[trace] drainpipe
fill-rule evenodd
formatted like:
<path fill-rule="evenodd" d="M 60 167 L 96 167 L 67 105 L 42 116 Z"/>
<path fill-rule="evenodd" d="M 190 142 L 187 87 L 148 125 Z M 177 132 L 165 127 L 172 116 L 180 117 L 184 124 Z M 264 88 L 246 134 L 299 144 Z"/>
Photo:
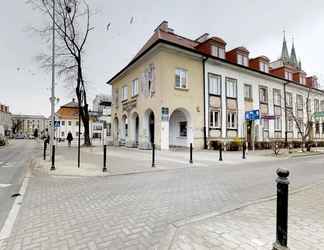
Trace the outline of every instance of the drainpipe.
<path fill-rule="evenodd" d="M 285 82 L 284 85 L 284 104 L 285 120 L 285 147 L 289 146 L 288 145 L 288 141 L 287 134 L 288 134 L 287 127 L 288 126 L 287 121 L 287 113 L 286 98 L 286 86 L 288 83 L 289 82 Z"/>
<path fill-rule="evenodd" d="M 203 129 L 204 135 L 204 149 L 206 149 L 208 148 L 207 141 L 206 124 L 206 85 L 205 80 L 206 82 L 205 71 L 205 63 L 207 59 L 207 57 L 204 57 L 202 61 L 203 67 L 203 115 L 204 125 Z"/>

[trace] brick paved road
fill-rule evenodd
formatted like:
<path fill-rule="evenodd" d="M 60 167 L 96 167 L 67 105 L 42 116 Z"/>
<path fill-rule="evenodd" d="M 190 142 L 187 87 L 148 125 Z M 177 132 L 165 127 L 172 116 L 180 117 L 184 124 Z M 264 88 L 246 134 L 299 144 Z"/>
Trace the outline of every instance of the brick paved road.
<path fill-rule="evenodd" d="M 265 162 L 219 167 L 211 167 L 189 168 L 170 171 L 121 176 L 69 178 L 36 175 L 31 180 L 11 237 L 3 244 L 3 249 L 149 249 L 158 244 L 165 234 L 169 223 L 196 215 L 236 207 L 243 203 L 261 198 L 275 193 L 275 170 L 278 166 L 272 166 L 273 162 Z M 280 161 L 280 166 L 285 166 L 291 170 L 291 188 L 299 187 L 307 184 L 314 183 L 324 178 L 323 156 L 308 158 L 303 158 L 287 161 Z"/>
<path fill-rule="evenodd" d="M 173 240 L 171 250 L 196 249 L 218 249 L 222 250 L 235 249 L 258 249 L 262 250 L 266 249 L 270 250 L 274 241 L 276 217 L 276 201 L 272 200 L 243 208 L 239 210 L 217 216 L 183 226 L 178 229 Z M 288 238 L 288 246 L 292 249 L 298 250 L 311 249 L 316 249 L 320 250 L 324 249 L 324 182 L 309 189 L 290 195 L 289 203 Z"/>

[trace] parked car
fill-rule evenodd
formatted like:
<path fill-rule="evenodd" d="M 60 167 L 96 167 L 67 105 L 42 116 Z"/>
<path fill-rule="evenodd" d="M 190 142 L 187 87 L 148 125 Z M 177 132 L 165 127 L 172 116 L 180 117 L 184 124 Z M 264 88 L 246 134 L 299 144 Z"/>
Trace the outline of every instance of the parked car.
<path fill-rule="evenodd" d="M 25 139 L 25 136 L 23 134 L 20 134 L 16 135 L 15 139 Z"/>

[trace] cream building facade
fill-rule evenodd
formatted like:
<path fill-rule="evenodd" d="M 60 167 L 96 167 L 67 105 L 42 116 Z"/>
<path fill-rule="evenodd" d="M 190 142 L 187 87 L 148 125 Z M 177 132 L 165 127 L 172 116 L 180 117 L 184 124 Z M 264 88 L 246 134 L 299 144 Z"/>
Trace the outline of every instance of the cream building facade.
<path fill-rule="evenodd" d="M 243 47 L 239 47 L 226 52 L 226 43 L 220 38 L 205 34 L 193 40 L 175 34 L 173 29 L 168 27 L 168 23 L 164 21 L 158 27 L 150 39 L 128 65 L 107 82 L 112 85 L 112 127 L 114 144 L 149 149 L 153 142 L 159 148 L 165 150 L 175 147 L 188 147 L 191 142 L 195 148 L 209 148 L 213 142 L 228 142 L 245 139 L 251 147 L 256 142 L 264 142 L 272 140 L 299 140 L 300 136 L 295 123 L 288 113 L 291 111 L 306 123 L 306 109 L 303 105 L 309 100 L 312 113 L 324 111 L 324 96 L 323 91 L 318 89 L 316 77 L 307 77 L 296 57 L 294 45 L 290 57 L 288 53 L 285 38 L 280 59 L 272 63 L 266 56 L 260 56 L 256 58 L 249 58 L 249 51 Z M 324 140 L 324 124 L 321 118 L 317 118 L 311 133 L 311 139 Z M 250 120 L 246 115 L 255 110 L 259 115 L 257 119 Z"/>

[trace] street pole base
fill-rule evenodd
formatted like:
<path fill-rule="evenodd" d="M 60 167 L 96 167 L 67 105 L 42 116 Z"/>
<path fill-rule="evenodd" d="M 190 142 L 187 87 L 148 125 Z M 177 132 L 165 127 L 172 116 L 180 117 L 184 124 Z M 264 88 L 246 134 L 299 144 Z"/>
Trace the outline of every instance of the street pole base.
<path fill-rule="evenodd" d="M 107 172 L 107 168 L 103 168 L 102 170 L 103 172 Z"/>
<path fill-rule="evenodd" d="M 189 163 L 192 164 L 193 164 L 193 160 L 190 160 Z"/>
<path fill-rule="evenodd" d="M 290 250 L 289 247 L 287 247 L 281 246 L 278 242 L 274 242 L 276 243 L 273 243 L 273 249 L 271 250 Z"/>
<path fill-rule="evenodd" d="M 51 166 L 50 170 L 52 171 L 56 170 L 55 166 Z"/>
<path fill-rule="evenodd" d="M 156 167 L 155 166 L 155 164 L 152 164 L 152 168 Z"/>

